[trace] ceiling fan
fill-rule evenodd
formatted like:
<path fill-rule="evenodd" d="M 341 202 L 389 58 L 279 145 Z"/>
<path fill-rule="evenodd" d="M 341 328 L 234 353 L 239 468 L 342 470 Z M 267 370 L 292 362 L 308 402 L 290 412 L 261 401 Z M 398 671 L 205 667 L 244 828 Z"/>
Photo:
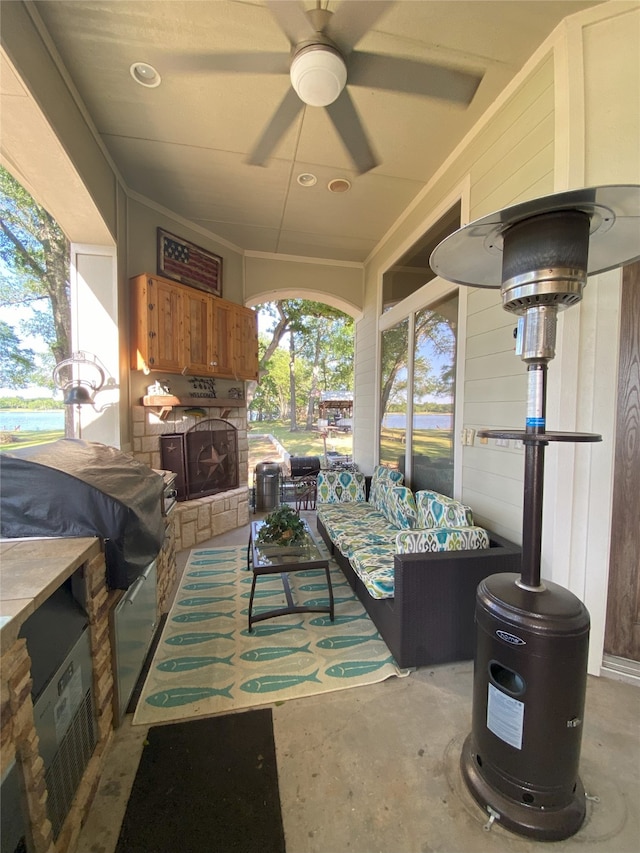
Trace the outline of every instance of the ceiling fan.
<path fill-rule="evenodd" d="M 307 11 L 302 3 L 292 0 L 263 0 L 291 44 L 290 56 L 280 53 L 222 53 L 194 59 L 202 69 L 201 60 L 207 69 L 251 73 L 289 73 L 292 85 L 248 157 L 249 165 L 263 165 L 305 105 L 324 108 L 346 148 L 358 173 L 363 174 L 379 164 L 348 89 L 349 86 L 362 86 L 446 100 L 464 105 L 470 103 L 482 78 L 482 72 L 458 70 L 433 63 L 355 50 L 355 46 L 395 2 L 384 0 L 343 0 L 335 13 L 322 8 L 319 0 L 316 7 Z"/>

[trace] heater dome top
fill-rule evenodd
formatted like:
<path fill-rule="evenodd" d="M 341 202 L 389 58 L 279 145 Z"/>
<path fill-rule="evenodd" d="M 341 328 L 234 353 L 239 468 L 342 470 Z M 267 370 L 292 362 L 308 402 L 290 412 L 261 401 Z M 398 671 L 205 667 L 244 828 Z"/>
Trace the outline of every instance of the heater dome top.
<path fill-rule="evenodd" d="M 607 185 L 568 191 L 534 199 L 499 210 L 472 222 L 450 235 L 436 247 L 430 258 L 430 266 L 437 275 L 455 283 L 488 288 L 500 288 L 502 283 L 503 240 L 505 232 L 518 222 L 549 213 L 564 211 L 582 211 L 590 216 L 588 275 L 600 273 L 640 259 L 640 185 Z"/>

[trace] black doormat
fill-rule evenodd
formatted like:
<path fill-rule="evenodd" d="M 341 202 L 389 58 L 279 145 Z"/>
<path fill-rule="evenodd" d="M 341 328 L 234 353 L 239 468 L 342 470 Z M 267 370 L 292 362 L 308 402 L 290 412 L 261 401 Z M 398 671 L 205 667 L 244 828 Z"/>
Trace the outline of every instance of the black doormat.
<path fill-rule="evenodd" d="M 115 853 L 266 853 L 285 853 L 271 709 L 267 708 L 150 728 L 126 811 Z"/>

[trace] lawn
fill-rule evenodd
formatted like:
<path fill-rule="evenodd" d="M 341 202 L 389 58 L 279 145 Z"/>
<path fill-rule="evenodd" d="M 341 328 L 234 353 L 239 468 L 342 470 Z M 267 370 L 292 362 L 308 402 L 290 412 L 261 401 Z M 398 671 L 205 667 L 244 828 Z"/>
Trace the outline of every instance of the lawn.
<path fill-rule="evenodd" d="M 0 431 L 0 452 L 5 451 L 11 451 L 19 449 L 53 442 L 58 440 L 64 438 L 64 430 L 34 430 L 6 431 Z"/>
<path fill-rule="evenodd" d="M 324 441 L 320 433 L 316 431 L 304 431 L 290 432 L 288 423 L 283 421 L 273 421 L 271 422 L 252 422 L 248 433 L 249 451 L 249 477 L 251 481 L 255 466 L 259 461 L 277 460 L 277 451 L 273 443 L 266 439 L 266 435 L 272 435 L 285 449 L 292 456 L 317 456 L 323 458 L 325 451 Z M 350 456 L 352 452 L 352 435 L 343 433 L 332 433 L 326 440 L 326 450 Z"/>

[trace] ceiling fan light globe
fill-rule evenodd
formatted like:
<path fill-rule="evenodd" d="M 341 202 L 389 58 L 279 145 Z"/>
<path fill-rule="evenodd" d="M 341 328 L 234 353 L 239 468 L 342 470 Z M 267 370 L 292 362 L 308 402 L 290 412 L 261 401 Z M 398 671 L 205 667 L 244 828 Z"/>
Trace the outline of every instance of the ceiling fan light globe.
<path fill-rule="evenodd" d="M 325 46 L 317 46 L 297 54 L 293 59 L 290 70 L 290 75 L 292 86 L 302 101 L 311 106 L 326 106 L 332 103 L 339 97 L 347 81 L 347 69 L 342 57 L 335 51 Z"/>

